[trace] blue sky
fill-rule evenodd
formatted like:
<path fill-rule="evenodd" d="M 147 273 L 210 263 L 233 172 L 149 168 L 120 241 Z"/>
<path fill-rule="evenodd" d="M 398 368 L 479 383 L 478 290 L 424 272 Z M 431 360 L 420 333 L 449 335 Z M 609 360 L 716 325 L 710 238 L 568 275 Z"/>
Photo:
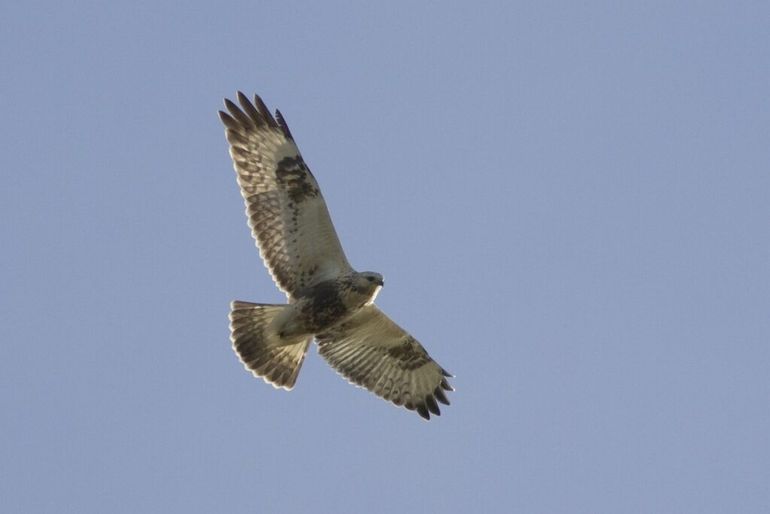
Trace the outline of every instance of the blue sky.
<path fill-rule="evenodd" d="M 179 2 L 5 2 L 2 7 L 0 99 L 2 149 L 0 292 L 0 402 L 2 419 L 0 496 L 6 512 L 447 512 L 605 513 L 764 512 L 770 510 L 770 201 L 770 8 L 763 2 L 511 2 L 445 3 L 259 2 L 195 4 Z M 439 362 L 456 375 L 450 406 L 430 424 L 345 383 L 312 349 L 293 392 L 276 391 L 245 372 L 230 348 L 226 317 L 230 300 L 282 302 L 250 238 L 217 110 L 239 89 L 260 93 L 271 108 L 280 107 L 322 188 L 349 259 L 358 268 L 380 271 L 387 281 L 377 304 L 421 340 Z"/>

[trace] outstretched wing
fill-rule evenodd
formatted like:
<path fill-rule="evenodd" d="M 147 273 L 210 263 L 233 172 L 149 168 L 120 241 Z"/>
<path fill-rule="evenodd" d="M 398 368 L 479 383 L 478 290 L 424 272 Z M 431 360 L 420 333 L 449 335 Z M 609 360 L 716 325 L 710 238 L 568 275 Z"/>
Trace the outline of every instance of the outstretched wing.
<path fill-rule="evenodd" d="M 363 308 L 348 320 L 317 336 L 319 352 L 337 371 L 351 382 L 360 386 L 395 404 L 417 412 L 427 420 L 431 414 L 439 415 L 440 411 L 436 401 L 449 405 L 444 392 L 453 390 L 445 378 L 452 376 L 435 362 L 415 339 L 390 319 L 373 304 Z"/>
<path fill-rule="evenodd" d="M 279 112 L 273 117 L 259 96 L 255 96 L 253 104 L 243 93 L 238 92 L 240 107 L 226 98 L 225 103 L 228 112 L 219 111 L 220 117 L 226 128 L 226 134 L 250 226 L 262 258 L 276 283 L 290 298 L 303 288 L 348 272 L 350 268 L 332 223 L 318 184 L 303 160 L 285 121 Z"/>

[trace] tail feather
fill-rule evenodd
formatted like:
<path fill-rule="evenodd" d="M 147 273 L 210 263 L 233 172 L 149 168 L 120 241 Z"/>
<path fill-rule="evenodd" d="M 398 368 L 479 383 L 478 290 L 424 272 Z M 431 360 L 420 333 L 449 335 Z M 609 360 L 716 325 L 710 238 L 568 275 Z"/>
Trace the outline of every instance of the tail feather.
<path fill-rule="evenodd" d="M 271 305 L 234 301 L 231 306 L 230 319 L 231 340 L 234 350 L 245 367 L 253 373 L 275 387 L 289 390 L 293 388 L 312 337 L 288 345 L 281 341 L 278 335 L 267 330 L 272 320 L 288 306 L 284 305 Z"/>

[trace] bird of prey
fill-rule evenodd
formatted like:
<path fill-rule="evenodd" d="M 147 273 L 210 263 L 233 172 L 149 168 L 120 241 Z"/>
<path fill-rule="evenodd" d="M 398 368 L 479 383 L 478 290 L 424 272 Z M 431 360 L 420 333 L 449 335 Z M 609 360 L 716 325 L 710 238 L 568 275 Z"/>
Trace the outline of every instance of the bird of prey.
<path fill-rule="evenodd" d="M 233 348 L 246 369 L 277 388 L 292 390 L 310 342 L 315 338 L 320 353 L 335 370 L 352 383 L 365 388 L 393 404 L 414 410 L 425 419 L 441 414 L 438 403 L 449 404 L 444 392 L 453 390 L 446 379 L 452 376 L 434 361 L 418 341 L 389 318 L 373 303 L 383 284 L 383 277 L 378 272 L 355 272 L 345 256 L 317 182 L 302 157 L 284 118 L 278 110 L 273 117 L 259 95 L 251 102 L 242 92 L 237 93 L 238 105 L 225 98 L 226 112 L 220 112 L 250 226 L 261 256 L 277 286 L 287 295 L 288 303 L 278 305 L 233 301 L 229 317 Z"/>

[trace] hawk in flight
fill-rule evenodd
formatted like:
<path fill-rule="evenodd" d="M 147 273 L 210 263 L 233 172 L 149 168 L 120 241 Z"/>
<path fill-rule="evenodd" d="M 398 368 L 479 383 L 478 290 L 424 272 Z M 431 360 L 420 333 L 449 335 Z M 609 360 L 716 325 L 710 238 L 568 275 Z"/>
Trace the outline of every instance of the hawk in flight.
<path fill-rule="evenodd" d="M 237 92 L 239 106 L 226 98 L 226 112 L 220 112 L 241 193 L 245 201 L 247 218 L 262 258 L 278 287 L 287 295 L 288 303 L 279 305 L 233 301 L 229 315 L 232 346 L 246 368 L 277 388 L 292 389 L 310 343 L 315 338 L 321 355 L 346 379 L 397 405 L 416 411 L 424 418 L 440 414 L 438 403 L 449 404 L 444 392 L 453 390 L 446 379 L 452 376 L 435 362 L 418 341 L 389 318 L 373 303 L 384 282 L 380 273 L 354 271 L 345 256 L 317 182 L 304 161 L 281 113 L 277 110 L 274 118 L 259 96 L 255 95 L 253 104 L 243 93 Z"/>

